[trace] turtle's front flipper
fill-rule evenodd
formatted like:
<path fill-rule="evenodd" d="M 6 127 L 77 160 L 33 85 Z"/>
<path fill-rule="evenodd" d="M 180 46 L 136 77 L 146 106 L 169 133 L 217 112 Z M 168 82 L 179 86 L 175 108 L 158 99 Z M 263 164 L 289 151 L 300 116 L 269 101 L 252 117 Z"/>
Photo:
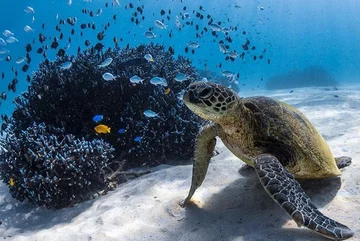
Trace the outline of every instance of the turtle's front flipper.
<path fill-rule="evenodd" d="M 272 155 L 265 154 L 258 156 L 255 160 L 255 170 L 264 188 L 270 195 L 294 220 L 298 225 L 302 225 L 317 232 L 326 237 L 335 240 L 343 240 L 353 236 L 353 232 L 348 227 L 333 220 L 327 217 L 320 212 L 300 186 L 300 185 L 288 171 L 284 169 L 280 162 Z"/>
<path fill-rule="evenodd" d="M 212 157 L 213 153 L 216 143 L 217 130 L 218 126 L 216 124 L 212 124 L 206 126 L 200 131 L 196 141 L 195 148 L 193 164 L 193 168 L 192 179 L 191 187 L 188 195 L 185 199 L 181 204 L 182 207 L 185 207 L 190 200 L 196 190 L 202 183 L 205 177 L 211 157 Z"/>
<path fill-rule="evenodd" d="M 352 163 L 352 158 L 350 157 L 344 156 L 340 156 L 342 157 L 335 157 L 335 160 L 338 168 L 340 169 L 344 168 L 348 166 Z"/>

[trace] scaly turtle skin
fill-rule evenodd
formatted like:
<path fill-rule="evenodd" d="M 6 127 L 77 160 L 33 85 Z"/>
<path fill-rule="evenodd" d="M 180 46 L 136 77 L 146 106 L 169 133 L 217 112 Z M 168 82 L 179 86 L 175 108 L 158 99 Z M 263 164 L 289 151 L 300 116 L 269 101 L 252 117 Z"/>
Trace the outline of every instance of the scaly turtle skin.
<path fill-rule="evenodd" d="M 241 98 L 229 88 L 210 82 L 195 82 L 189 86 L 184 94 L 183 99 L 187 107 L 204 119 L 210 120 L 214 123 L 206 126 L 200 131 L 196 143 L 193 167 L 192 184 L 188 195 L 181 205 L 184 206 L 189 202 L 195 191 L 202 183 L 205 177 L 212 154 L 216 144 L 216 135 L 220 138 L 228 149 L 236 156 L 255 169 L 257 175 L 265 190 L 294 220 L 298 225 L 302 225 L 317 232 L 326 237 L 335 240 L 343 240 L 353 236 L 353 232 L 346 226 L 327 217 L 320 212 L 301 188 L 295 178 L 314 179 L 337 176 L 341 174 L 339 169 L 351 164 L 351 157 L 344 157 L 334 158 L 326 142 L 304 115 L 294 107 L 282 102 L 266 97 L 257 97 Z"/>

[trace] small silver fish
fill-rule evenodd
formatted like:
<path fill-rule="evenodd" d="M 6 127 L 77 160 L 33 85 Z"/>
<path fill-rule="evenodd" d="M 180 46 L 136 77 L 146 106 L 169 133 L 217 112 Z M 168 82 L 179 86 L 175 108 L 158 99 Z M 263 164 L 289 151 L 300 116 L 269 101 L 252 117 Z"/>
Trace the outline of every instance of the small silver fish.
<path fill-rule="evenodd" d="M 167 25 L 165 25 L 159 20 L 155 20 L 154 22 L 155 26 L 161 29 L 167 29 Z"/>
<path fill-rule="evenodd" d="M 232 32 L 232 28 L 230 27 L 224 27 L 224 29 L 223 27 L 221 31 L 226 34 L 227 33 L 228 33 Z"/>
<path fill-rule="evenodd" d="M 26 6 L 24 10 L 24 12 L 28 13 L 29 14 L 34 14 L 34 9 L 32 7 L 28 6 Z"/>
<path fill-rule="evenodd" d="M 182 73 L 177 73 L 174 79 L 179 82 L 180 82 L 184 81 L 188 79 L 188 76 Z"/>
<path fill-rule="evenodd" d="M 200 46 L 198 42 L 192 41 L 191 41 L 187 44 L 190 48 L 194 49 L 199 47 Z"/>
<path fill-rule="evenodd" d="M 97 66 L 98 68 L 102 68 L 107 66 L 111 64 L 113 60 L 111 57 L 106 59 L 98 65 Z"/>
<path fill-rule="evenodd" d="M 144 55 L 144 57 L 147 61 L 151 62 L 155 61 L 154 60 L 151 54 L 148 54 Z"/>
<path fill-rule="evenodd" d="M 188 13 L 184 13 L 183 15 L 185 19 L 186 19 L 190 18 L 190 14 Z"/>
<path fill-rule="evenodd" d="M 27 33 L 36 31 L 29 26 L 30 25 L 26 25 L 24 28 L 24 31 Z"/>
<path fill-rule="evenodd" d="M 263 11 L 264 9 L 264 7 L 260 6 L 258 6 L 258 10 Z"/>
<path fill-rule="evenodd" d="M 67 3 L 70 7 L 72 4 L 72 0 L 68 0 Z"/>
<path fill-rule="evenodd" d="M 114 80 L 119 76 L 114 76 L 114 75 L 108 72 L 107 72 L 103 74 L 102 77 L 104 80 L 109 81 Z"/>
<path fill-rule="evenodd" d="M 156 35 L 151 31 L 146 31 L 144 34 L 145 37 L 151 39 L 156 37 Z"/>
<path fill-rule="evenodd" d="M 120 6 L 120 4 L 118 0 L 113 0 L 112 3 L 113 6 Z"/>
<path fill-rule="evenodd" d="M 71 68 L 72 64 L 72 62 L 68 61 L 66 62 L 62 64 L 61 64 L 59 68 L 62 70 L 66 70 L 70 68 Z"/>
<path fill-rule="evenodd" d="M 222 31 L 222 28 L 217 24 L 211 23 L 213 24 L 209 24 L 209 28 L 210 27 L 212 31 Z"/>
<path fill-rule="evenodd" d="M 151 110 L 145 110 L 143 113 L 146 117 L 151 118 L 159 117 L 158 116 L 158 114 Z"/>
<path fill-rule="evenodd" d="M 133 76 L 129 79 L 131 83 L 135 84 L 142 83 L 143 80 L 145 80 L 140 77 L 136 75 L 135 75 Z"/>
<path fill-rule="evenodd" d="M 0 54 L 4 54 L 9 53 L 11 52 L 9 50 L 4 48 L 0 48 Z"/>
<path fill-rule="evenodd" d="M 6 46 L 6 43 L 4 39 L 2 38 L 0 38 L 0 45 L 5 46 Z"/>
<path fill-rule="evenodd" d="M 222 75 L 226 77 L 230 78 L 234 76 L 234 73 L 229 71 L 221 71 Z"/>
<path fill-rule="evenodd" d="M 13 33 L 9 30 L 4 30 L 2 34 L 6 37 L 12 36 L 15 34 Z"/>
<path fill-rule="evenodd" d="M 20 64 L 24 62 L 27 58 L 26 56 L 22 56 L 24 57 L 19 57 L 18 60 L 17 58 L 15 62 L 17 63 L 15 64 Z"/>
<path fill-rule="evenodd" d="M 219 48 L 220 52 L 224 53 L 224 54 L 228 52 L 224 44 L 219 43 Z"/>
<path fill-rule="evenodd" d="M 234 59 L 238 58 L 239 56 L 239 54 L 235 51 L 230 51 L 232 52 L 228 53 L 228 56 Z"/>
<path fill-rule="evenodd" d="M 176 27 L 180 29 L 181 28 L 181 24 L 179 20 L 179 18 L 180 17 L 176 16 L 175 23 Z"/>
<path fill-rule="evenodd" d="M 167 86 L 168 84 L 166 79 L 165 78 L 157 77 L 153 77 L 150 81 L 150 83 L 154 85 L 158 85 Z"/>
<path fill-rule="evenodd" d="M 100 16 L 101 15 L 103 11 L 102 8 L 99 8 L 95 15 L 96 16 Z"/>
<path fill-rule="evenodd" d="M 9 43 L 19 42 L 20 41 L 16 38 L 12 36 L 8 37 L 6 40 L 6 42 Z"/>

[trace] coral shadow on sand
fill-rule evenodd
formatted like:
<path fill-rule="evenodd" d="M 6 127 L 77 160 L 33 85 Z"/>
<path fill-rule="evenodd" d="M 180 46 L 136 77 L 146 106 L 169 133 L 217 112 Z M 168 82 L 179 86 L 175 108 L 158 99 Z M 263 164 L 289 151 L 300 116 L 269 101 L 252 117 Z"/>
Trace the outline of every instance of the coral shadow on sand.
<path fill-rule="evenodd" d="M 7 187 L 4 185 L 0 185 L 0 219 L 2 223 L 0 231 L 0 236 L 5 238 L 10 236 L 17 235 L 28 232 L 35 232 L 33 231 L 48 229 L 54 226 L 64 223 L 70 223 L 79 215 L 89 208 L 90 208 L 95 200 L 91 200 L 84 202 L 80 205 L 77 205 L 73 207 L 56 210 L 41 208 L 43 207 L 35 207 L 25 203 L 21 203 L 11 197 Z"/>

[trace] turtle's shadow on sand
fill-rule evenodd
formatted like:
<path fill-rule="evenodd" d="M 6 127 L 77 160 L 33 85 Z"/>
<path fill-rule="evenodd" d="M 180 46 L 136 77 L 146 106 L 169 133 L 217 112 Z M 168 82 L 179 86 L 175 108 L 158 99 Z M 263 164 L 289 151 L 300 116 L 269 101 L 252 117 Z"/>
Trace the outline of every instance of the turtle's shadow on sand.
<path fill-rule="evenodd" d="M 253 169 L 240 169 L 240 175 L 238 179 L 216 194 L 207 199 L 202 207 L 198 207 L 196 204 L 192 203 L 186 208 L 186 219 L 183 224 L 185 230 L 192 232 L 202 232 L 196 234 L 196 237 L 201 237 L 202 240 L 241 240 L 254 241 L 258 240 L 277 241 L 284 240 L 288 241 L 307 240 L 329 240 L 306 228 L 283 228 L 288 223 L 293 222 L 290 216 L 277 205 L 265 191 L 259 181 Z M 341 186 L 341 178 L 331 178 L 333 179 L 311 180 L 303 180 L 299 181 L 304 190 L 310 197 L 319 209 L 331 201 L 336 195 Z M 331 215 L 325 210 L 324 214 L 331 217 Z"/>

